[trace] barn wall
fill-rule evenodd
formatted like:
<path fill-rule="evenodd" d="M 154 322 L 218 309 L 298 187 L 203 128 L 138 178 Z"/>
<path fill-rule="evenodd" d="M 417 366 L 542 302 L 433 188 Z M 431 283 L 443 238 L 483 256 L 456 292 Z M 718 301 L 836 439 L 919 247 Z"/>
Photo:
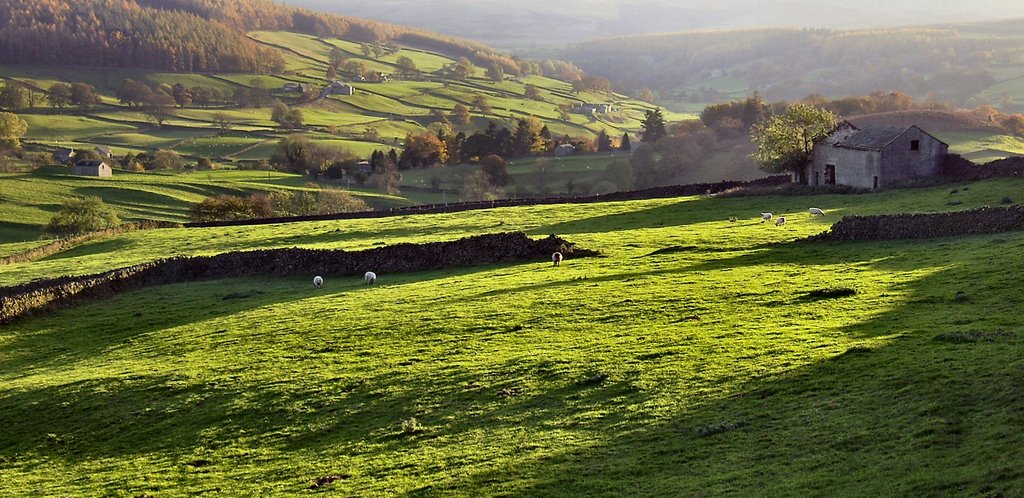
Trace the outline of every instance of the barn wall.
<path fill-rule="evenodd" d="M 915 127 L 911 128 L 884 149 L 882 155 L 882 186 L 890 185 L 895 182 L 905 181 L 923 177 L 936 176 L 940 174 L 943 162 L 948 150 L 948 146 Z M 920 140 L 920 149 L 916 151 L 911 150 L 911 144 L 913 140 Z"/>

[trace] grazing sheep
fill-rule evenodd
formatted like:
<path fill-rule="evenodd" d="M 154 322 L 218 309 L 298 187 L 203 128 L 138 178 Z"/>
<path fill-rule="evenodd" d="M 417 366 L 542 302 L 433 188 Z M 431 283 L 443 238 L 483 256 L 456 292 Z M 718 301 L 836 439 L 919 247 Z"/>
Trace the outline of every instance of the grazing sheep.
<path fill-rule="evenodd" d="M 313 283 L 314 287 L 318 289 L 322 288 L 324 281 L 322 277 L 318 275 L 313 278 Z"/>
<path fill-rule="evenodd" d="M 761 213 L 762 224 L 763 223 L 772 220 L 774 214 L 770 213 Z"/>
<path fill-rule="evenodd" d="M 825 213 L 822 209 L 813 207 L 809 209 L 809 213 L 813 216 L 823 216 L 826 214 Z"/>
<path fill-rule="evenodd" d="M 370 285 L 371 285 L 375 283 L 377 277 L 375 273 L 369 271 L 365 273 L 364 278 L 365 284 Z"/>
<path fill-rule="evenodd" d="M 775 223 L 776 226 L 781 226 L 785 224 L 786 222 L 786 218 L 784 217 L 778 217 Z"/>
<path fill-rule="evenodd" d="M 729 218 L 729 222 L 734 222 L 738 221 L 738 218 L 736 216 L 732 216 Z"/>
<path fill-rule="evenodd" d="M 553 266 L 559 266 L 563 259 L 563 255 L 559 252 L 554 252 L 552 255 Z"/>

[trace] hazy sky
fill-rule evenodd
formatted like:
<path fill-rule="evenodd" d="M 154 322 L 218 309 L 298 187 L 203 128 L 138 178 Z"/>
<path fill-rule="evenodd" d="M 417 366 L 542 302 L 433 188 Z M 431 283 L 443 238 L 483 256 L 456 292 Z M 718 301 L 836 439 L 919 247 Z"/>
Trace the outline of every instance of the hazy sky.
<path fill-rule="evenodd" d="M 500 45 L 523 45 L 531 40 L 540 45 L 556 45 L 600 37 L 657 32 L 778 26 L 853 28 L 876 26 L 902 26 L 997 19 L 1024 18 L 1024 0 L 760 0 L 480 0 L 286 0 L 287 3 L 342 14 L 373 18 L 401 24 L 412 25 Z"/>

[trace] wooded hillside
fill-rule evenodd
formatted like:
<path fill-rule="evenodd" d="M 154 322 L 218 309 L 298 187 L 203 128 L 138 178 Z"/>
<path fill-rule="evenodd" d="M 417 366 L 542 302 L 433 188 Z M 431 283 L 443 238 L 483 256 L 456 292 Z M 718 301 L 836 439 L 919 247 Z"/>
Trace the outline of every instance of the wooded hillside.
<path fill-rule="evenodd" d="M 0 4 L 0 64 L 32 64 L 154 68 L 188 72 L 229 72 L 268 73 L 280 71 L 283 66 L 280 55 L 257 44 L 244 35 L 250 30 L 287 30 L 319 36 L 336 36 L 367 43 L 398 42 L 467 57 L 479 64 L 499 64 L 508 72 L 519 74 L 524 69 L 523 63 L 481 44 L 444 35 L 367 20 L 319 13 L 290 7 L 267 0 L 75 0 L 10 0 Z"/>
<path fill-rule="evenodd" d="M 1006 30 L 1004 24 L 994 23 L 962 26 L 867 30 L 779 29 L 684 33 L 604 39 L 579 44 L 563 55 L 588 72 L 608 77 L 622 89 L 640 89 L 644 87 L 660 90 L 665 100 L 714 103 L 733 92 L 745 94 L 757 89 L 771 100 L 794 100 L 816 92 L 829 96 L 860 95 L 879 90 L 904 92 L 921 98 L 931 95 L 939 100 L 965 104 L 993 103 L 1002 96 L 999 89 L 989 90 L 997 83 L 1018 76 L 1020 65 L 1024 64 L 1024 37 Z"/>

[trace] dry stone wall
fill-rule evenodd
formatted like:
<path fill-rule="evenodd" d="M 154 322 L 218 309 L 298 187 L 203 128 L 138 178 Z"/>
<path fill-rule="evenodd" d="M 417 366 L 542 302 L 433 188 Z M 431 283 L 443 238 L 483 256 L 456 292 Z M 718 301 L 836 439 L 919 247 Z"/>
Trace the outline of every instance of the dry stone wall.
<path fill-rule="evenodd" d="M 519 231 L 470 237 L 454 241 L 419 244 L 406 243 L 360 251 L 302 249 L 296 248 L 225 253 L 213 256 L 182 257 L 160 260 L 92 275 L 59 277 L 0 289 L 0 325 L 25 316 L 82 302 L 104 298 L 118 293 L 150 286 L 209 279 L 259 275 L 291 276 L 336 275 L 362 275 L 366 270 L 382 274 L 420 271 L 503 262 L 539 260 L 550 261 L 552 252 L 559 251 L 567 258 L 593 256 L 596 252 L 578 248 L 573 244 L 555 235 L 535 241 Z"/>
<path fill-rule="evenodd" d="M 987 207 L 971 210 L 953 212 L 918 214 L 898 214 L 867 216 L 846 216 L 832 226 L 830 230 L 811 238 L 813 240 L 844 241 L 891 240 L 929 238 L 998 233 L 1011 231 L 1024 230 L 1024 207 L 1017 205 L 1006 207 Z"/>
<path fill-rule="evenodd" d="M 389 217 L 422 214 L 446 213 L 503 207 L 560 204 L 577 204 L 663 198 L 717 193 L 740 187 L 768 187 L 791 183 L 791 178 L 787 175 L 775 175 L 752 181 L 729 181 L 675 186 L 657 187 L 641 190 L 588 196 L 515 199 L 422 205 L 361 212 L 239 220 L 186 223 L 185 227 L 240 226 L 296 222 Z"/>

